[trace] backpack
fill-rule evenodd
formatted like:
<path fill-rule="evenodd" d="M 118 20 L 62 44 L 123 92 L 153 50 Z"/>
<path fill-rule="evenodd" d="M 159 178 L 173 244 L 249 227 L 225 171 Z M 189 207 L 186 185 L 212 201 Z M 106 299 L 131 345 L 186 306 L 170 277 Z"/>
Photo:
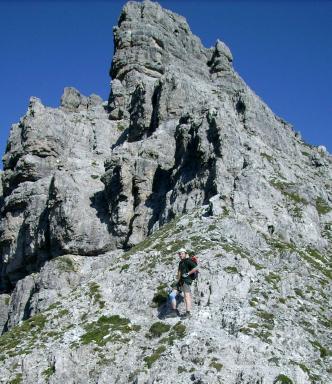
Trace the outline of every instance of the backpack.
<path fill-rule="evenodd" d="M 196 266 L 197 268 L 198 264 L 198 257 L 194 255 L 192 255 L 191 257 L 190 255 L 190 259 Z M 196 272 L 190 275 L 190 277 L 192 280 L 196 280 L 198 277 L 199 271 L 197 270 Z"/>

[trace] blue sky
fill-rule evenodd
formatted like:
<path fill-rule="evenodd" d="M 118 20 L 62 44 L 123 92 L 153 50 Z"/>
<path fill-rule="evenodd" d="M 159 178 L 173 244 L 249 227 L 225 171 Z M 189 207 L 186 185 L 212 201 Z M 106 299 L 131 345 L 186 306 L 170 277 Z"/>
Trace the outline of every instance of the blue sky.
<path fill-rule="evenodd" d="M 316 145 L 324 144 L 332 153 L 332 132 L 331 128 L 332 100 L 331 94 L 332 84 L 332 1 L 317 0 L 289 1 L 285 0 L 263 1 L 166 0 L 158 2 L 165 7 L 185 16 L 193 32 L 200 37 L 205 46 L 213 46 L 217 38 L 226 42 L 234 55 L 234 67 L 251 88 L 269 105 L 276 114 L 293 124 L 295 130 L 300 131 L 306 142 Z M 25 114 L 30 96 L 37 96 L 48 106 L 58 107 L 64 86 L 74 86 L 84 94 L 96 93 L 107 100 L 110 88 L 109 70 L 113 53 L 112 25 L 116 25 L 121 8 L 126 2 L 121 0 L 97 1 L 79 0 L 55 1 L 48 0 L 40 1 L 8 1 L 0 0 L 0 46 L 1 50 L 0 71 L 0 154 L 3 155 L 11 124 L 16 122 Z"/>

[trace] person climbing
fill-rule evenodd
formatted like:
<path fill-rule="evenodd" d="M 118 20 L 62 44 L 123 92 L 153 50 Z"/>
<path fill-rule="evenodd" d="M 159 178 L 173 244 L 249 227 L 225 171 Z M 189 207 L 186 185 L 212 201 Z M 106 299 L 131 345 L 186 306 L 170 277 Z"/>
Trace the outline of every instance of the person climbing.
<path fill-rule="evenodd" d="M 183 248 L 178 251 L 178 255 L 180 259 L 178 267 L 177 276 L 177 283 L 173 286 L 169 296 L 171 302 L 172 312 L 171 316 L 175 317 L 180 315 L 176 307 L 177 305 L 176 298 L 179 292 L 183 292 L 186 310 L 186 314 L 181 317 L 188 318 L 191 316 L 192 302 L 191 284 L 192 284 L 194 274 L 198 271 L 197 265 L 189 257 L 189 255 L 186 249 Z"/>

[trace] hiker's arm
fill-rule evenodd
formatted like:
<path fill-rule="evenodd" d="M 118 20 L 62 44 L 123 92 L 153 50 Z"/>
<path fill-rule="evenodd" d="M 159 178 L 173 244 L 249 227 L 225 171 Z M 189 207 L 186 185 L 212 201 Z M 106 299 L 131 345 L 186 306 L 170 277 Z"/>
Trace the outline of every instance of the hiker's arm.
<path fill-rule="evenodd" d="M 188 275 L 190 275 L 198 271 L 198 267 L 197 266 L 195 267 L 188 272 Z"/>
<path fill-rule="evenodd" d="M 192 274 L 193 274 L 198 271 L 198 266 L 195 264 L 190 262 L 188 266 L 189 266 L 190 269 L 190 267 L 192 268 L 188 271 L 189 272 L 182 275 L 184 278 L 191 275 Z"/>
<path fill-rule="evenodd" d="M 187 273 L 182 276 L 185 277 L 189 276 L 197 271 L 198 271 L 198 267 L 197 266 L 192 269 Z"/>

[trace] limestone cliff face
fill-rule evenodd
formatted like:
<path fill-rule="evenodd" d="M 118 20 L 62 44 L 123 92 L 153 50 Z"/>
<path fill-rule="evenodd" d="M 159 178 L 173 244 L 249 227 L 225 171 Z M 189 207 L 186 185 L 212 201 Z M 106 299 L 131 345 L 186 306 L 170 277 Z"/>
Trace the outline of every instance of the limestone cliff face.
<path fill-rule="evenodd" d="M 0 240 L 1 269 L 0 326 L 5 332 L 0 341 L 2 347 L 0 375 L 8 381 L 21 379 L 25 383 L 110 383 L 228 383 L 232 384 L 327 383 L 329 373 L 329 336 L 332 218 L 332 158 L 325 148 L 306 145 L 291 126 L 273 113 L 232 68 L 233 57 L 228 47 L 218 39 L 213 48 L 206 49 L 193 34 L 184 18 L 160 7 L 157 3 L 146 1 L 141 3 L 131 2 L 124 7 L 114 31 L 115 51 L 111 69 L 112 89 L 107 103 L 94 94 L 87 98 L 72 88 L 66 88 L 59 108 L 52 110 L 33 97 L 26 115 L 12 127 L 1 173 L 0 202 L 1 211 Z M 183 246 L 197 252 L 201 259 L 199 280 L 194 289 L 195 304 L 193 320 L 179 325 L 176 320 L 167 320 L 164 327 L 157 323 L 165 311 L 163 286 L 172 282 L 177 265 L 173 252 Z M 155 329 L 163 330 L 159 336 L 154 333 Z"/>
<path fill-rule="evenodd" d="M 12 128 L 4 161 L 3 189 L 4 193 L 0 238 L 2 261 L 2 288 L 13 286 L 19 278 L 36 269 L 47 259 L 65 253 L 88 255 L 101 253 L 116 247 L 129 247 L 136 244 L 172 218 L 210 202 L 215 213 L 224 207 L 244 216 L 250 215 L 263 232 L 268 233 L 268 226 L 285 240 L 302 241 L 322 247 L 328 245 L 322 237 L 319 216 L 315 207 L 318 198 L 326 205 L 331 197 L 324 181 L 331 177 L 330 156 L 305 145 L 289 125 L 276 116 L 246 85 L 232 68 L 232 56 L 225 44 L 217 40 L 215 48 L 205 49 L 197 37 L 192 34 L 184 18 L 162 9 L 156 2 L 130 3 L 124 8 L 114 32 L 116 49 L 111 69 L 112 90 L 107 108 L 97 96 L 86 98 L 73 89 L 66 89 L 59 109 L 45 108 L 38 99 L 32 98 L 27 114 Z M 301 207 L 301 216 L 294 214 Z"/>
<path fill-rule="evenodd" d="M 62 253 L 98 254 L 115 246 L 110 233 L 107 212 L 104 208 L 103 185 L 99 178 L 104 172 L 104 161 L 119 133 L 116 127 L 108 118 L 107 108 L 98 96 L 83 97 L 74 88 L 66 88 L 59 109 L 54 109 L 43 106 L 37 98 L 31 98 L 28 111 L 18 124 L 13 125 L 11 131 L 4 160 L 4 172 L 2 176 L 3 196 L 4 201 L 1 216 L 0 239 L 1 259 L 1 287 L 6 290 L 11 288 L 18 279 L 35 270 L 47 260 Z"/>
<path fill-rule="evenodd" d="M 126 128 L 105 164 L 106 173 L 103 177 L 110 215 L 114 230 L 122 244 L 129 246 L 141 241 L 155 229 L 177 215 L 211 202 L 215 210 L 219 210 L 224 206 L 242 215 L 255 217 L 255 222 L 266 234 L 270 225 L 274 232 L 287 240 L 303 238 L 305 242 L 326 246 L 326 242 L 320 235 L 319 217 L 315 208 L 316 200 L 321 199 L 327 204 L 330 197 L 323 180 L 331 177 L 330 157 L 308 148 L 286 122 L 276 116 L 246 85 L 232 68 L 232 55 L 226 45 L 217 40 L 215 47 L 210 49 L 204 48 L 198 38 L 191 34 L 189 27 L 183 18 L 161 9 L 157 4 L 146 2 L 125 7 L 120 17 L 119 26 L 114 29 L 116 50 L 112 66 L 112 93 L 110 99 L 110 117 Z M 301 205 L 302 217 L 294 216 L 286 203 L 287 197 L 290 203 Z M 319 180 L 315 176 L 318 170 L 323 177 Z M 319 164 L 312 161 L 316 157 L 320 158 Z"/>

